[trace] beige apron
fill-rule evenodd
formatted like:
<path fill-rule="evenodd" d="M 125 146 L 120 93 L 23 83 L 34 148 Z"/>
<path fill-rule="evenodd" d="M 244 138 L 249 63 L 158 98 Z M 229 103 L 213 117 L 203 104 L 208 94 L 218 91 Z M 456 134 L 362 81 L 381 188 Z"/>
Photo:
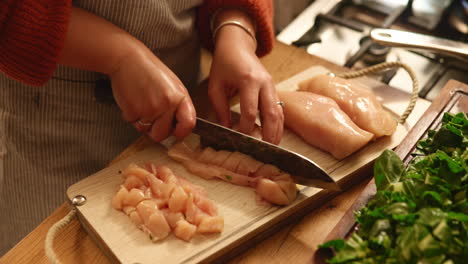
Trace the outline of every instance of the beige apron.
<path fill-rule="evenodd" d="M 133 127 L 122 120 L 120 110 L 112 101 L 112 94 L 105 75 L 63 67 L 59 67 L 50 81 L 44 87 L 31 87 L 12 80 L 0 73 L 0 257 L 35 227 L 65 201 L 65 193 L 68 186 L 81 179 L 101 169 L 139 136 Z M 110 21 L 142 41 L 164 62 L 177 74 L 188 88 L 196 84 L 198 77 L 200 50 L 198 38 L 194 27 L 196 7 L 201 4 L 203 0 L 117 0 L 111 1 L 82 0 L 73 2 L 74 6 L 81 7 Z"/>

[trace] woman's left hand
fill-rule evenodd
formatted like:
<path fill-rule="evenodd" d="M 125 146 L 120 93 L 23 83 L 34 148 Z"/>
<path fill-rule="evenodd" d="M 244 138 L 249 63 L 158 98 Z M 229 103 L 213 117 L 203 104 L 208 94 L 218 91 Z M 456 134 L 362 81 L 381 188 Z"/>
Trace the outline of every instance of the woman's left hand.
<path fill-rule="evenodd" d="M 220 28 L 216 35 L 215 49 L 211 69 L 208 89 L 208 93 L 211 101 L 217 114 L 218 119 L 222 125 L 230 127 L 231 123 L 229 102 L 229 98 L 238 92 L 240 97 L 240 104 L 241 114 L 239 126 L 239 131 L 250 135 L 254 130 L 257 113 L 260 112 L 263 140 L 270 142 L 274 144 L 278 144 L 282 138 L 284 121 L 283 108 L 278 104 L 279 99 L 271 76 L 262 65 L 255 53 L 256 47 L 255 40 L 243 29 L 235 25 L 227 25 Z"/>

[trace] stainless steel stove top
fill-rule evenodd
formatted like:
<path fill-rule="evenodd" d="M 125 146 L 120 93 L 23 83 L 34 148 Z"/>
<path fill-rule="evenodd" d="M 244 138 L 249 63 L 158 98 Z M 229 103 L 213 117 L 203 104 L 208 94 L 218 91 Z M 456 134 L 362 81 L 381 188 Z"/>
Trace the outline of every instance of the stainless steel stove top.
<path fill-rule="evenodd" d="M 468 34 L 463 32 L 463 27 L 456 26 L 452 21 L 451 17 L 458 16 L 466 25 L 468 15 L 464 6 L 468 2 L 464 0 L 412 0 L 316 0 L 276 37 L 280 41 L 306 49 L 308 53 L 321 57 L 336 64 L 358 69 L 385 61 L 400 61 L 406 63 L 415 71 L 420 83 L 420 97 L 430 100 L 434 99 L 449 79 L 454 79 L 468 84 L 468 63 L 457 59 L 427 52 L 415 51 L 404 48 L 395 48 L 385 47 L 372 42 L 368 35 L 372 28 L 388 28 L 397 29 L 436 36 L 466 43 L 468 39 Z M 411 80 L 402 69 L 388 71 L 374 77 L 400 90 L 410 93 L 412 88 Z"/>

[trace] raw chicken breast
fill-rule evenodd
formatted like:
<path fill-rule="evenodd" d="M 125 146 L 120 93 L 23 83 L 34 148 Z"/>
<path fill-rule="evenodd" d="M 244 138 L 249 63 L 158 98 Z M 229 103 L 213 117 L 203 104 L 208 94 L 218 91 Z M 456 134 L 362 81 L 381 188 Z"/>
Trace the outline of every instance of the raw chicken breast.
<path fill-rule="evenodd" d="M 204 152 L 197 148 L 193 149 L 183 142 L 175 144 L 168 152 L 168 155 L 175 160 L 180 162 L 184 167 L 194 174 L 206 179 L 219 178 L 230 182 L 237 185 L 248 186 L 252 185 L 253 178 L 246 175 L 242 175 L 234 171 L 230 171 L 223 166 L 227 163 L 230 164 L 230 156 L 222 164 L 218 165 L 211 163 L 217 155 L 217 150 L 212 152 L 212 157 L 203 162 L 198 159 L 198 156 Z M 229 151 L 229 155 L 233 153 Z M 227 166 L 232 167 L 232 164 Z"/>
<path fill-rule="evenodd" d="M 397 121 L 392 117 L 390 113 L 383 109 L 383 108 L 372 91 L 355 82 L 341 78 L 327 75 L 318 75 L 299 84 L 300 91 L 306 91 L 325 96 L 331 98 L 336 101 L 339 106 L 351 119 L 355 123 L 362 129 L 374 134 L 376 138 L 387 135 L 392 135 L 396 129 L 397 125 Z"/>
<path fill-rule="evenodd" d="M 214 202 L 206 197 L 206 193 L 204 189 L 191 183 L 185 179 L 175 175 L 169 167 L 165 166 L 156 166 L 153 164 L 145 164 L 141 166 L 135 164 L 131 164 L 122 172 L 124 181 L 119 190 L 112 199 L 111 203 L 113 208 L 123 211 L 137 227 L 147 233 L 152 241 L 162 240 L 168 236 L 173 231 L 175 236 L 185 241 L 190 241 L 193 236 L 198 233 L 217 233 L 222 232 L 224 225 L 224 221 L 222 217 L 218 215 L 218 211 Z"/>
<path fill-rule="evenodd" d="M 339 107 L 336 102 L 327 97 L 308 92 L 295 92 L 279 91 L 278 94 L 280 98 L 285 104 L 283 109 L 285 118 L 285 126 L 292 130 L 301 137 L 308 143 L 330 153 L 337 159 L 343 159 L 356 151 L 365 145 L 373 138 L 373 134 L 359 128 Z"/>
<path fill-rule="evenodd" d="M 296 186 L 291 176 L 282 172 L 275 166 L 261 163 L 247 155 L 237 152 L 230 152 L 222 150 L 217 151 L 209 147 L 203 149 L 198 145 L 188 144 L 184 141 L 175 144 L 168 150 L 168 155 L 175 160 L 180 162 L 187 170 L 203 178 L 208 179 L 216 178 L 238 185 L 254 187 L 258 195 L 268 202 L 280 205 L 286 205 L 295 200 L 297 193 Z M 216 213 L 209 210 L 214 207 L 206 203 L 206 201 L 195 200 L 199 209 L 212 216 Z M 191 219 L 194 220 L 199 212 L 192 209 L 190 197 L 187 206 L 187 211 L 191 213 Z M 279 178 L 275 178 L 279 175 L 283 176 Z"/>

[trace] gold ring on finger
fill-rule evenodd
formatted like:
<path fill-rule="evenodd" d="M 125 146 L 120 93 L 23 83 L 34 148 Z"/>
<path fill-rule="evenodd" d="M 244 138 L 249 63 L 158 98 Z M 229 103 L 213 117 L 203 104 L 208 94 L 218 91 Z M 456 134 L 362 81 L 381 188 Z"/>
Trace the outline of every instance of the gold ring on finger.
<path fill-rule="evenodd" d="M 152 126 L 153 124 L 153 122 L 144 122 L 140 120 L 138 120 L 137 123 L 142 126 Z"/>
<path fill-rule="evenodd" d="M 276 104 L 282 107 L 284 107 L 285 103 L 282 101 L 277 101 Z"/>

